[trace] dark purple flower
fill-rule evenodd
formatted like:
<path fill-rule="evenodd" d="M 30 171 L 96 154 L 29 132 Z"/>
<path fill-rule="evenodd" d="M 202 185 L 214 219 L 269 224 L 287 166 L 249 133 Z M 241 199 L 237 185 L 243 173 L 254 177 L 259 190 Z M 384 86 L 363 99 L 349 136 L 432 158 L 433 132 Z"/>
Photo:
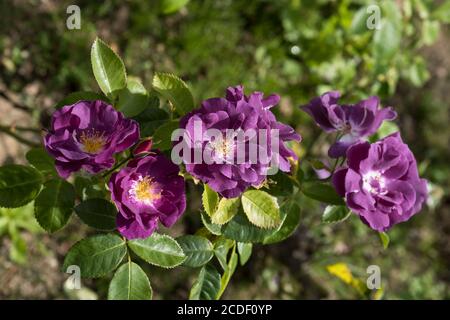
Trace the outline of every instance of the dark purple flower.
<path fill-rule="evenodd" d="M 65 106 L 55 112 L 52 117 L 51 129 L 45 137 L 44 142 L 46 150 L 55 158 L 55 166 L 60 176 L 66 178 L 72 173 L 84 169 L 94 174 L 111 167 L 114 163 L 114 154 L 124 151 L 136 143 L 139 138 L 139 126 L 134 120 L 124 118 L 123 114 L 104 102 L 97 99 L 97 101 L 80 101 L 72 105 Z"/>
<path fill-rule="evenodd" d="M 347 206 L 360 216 L 361 220 L 375 230 L 384 231 L 396 224 L 407 220 L 421 210 L 422 205 L 427 198 L 427 185 L 426 180 L 419 178 L 416 160 L 407 145 L 403 143 L 399 133 L 397 132 L 373 144 L 366 142 L 358 143 L 350 147 L 347 152 L 348 168 L 341 169 L 334 174 L 333 183 L 338 193 L 345 197 Z"/>
<path fill-rule="evenodd" d="M 244 95 L 242 86 L 228 88 L 226 92 L 226 98 L 214 98 L 203 101 L 201 107 L 184 116 L 180 122 L 180 127 L 187 130 L 183 143 L 191 150 L 191 155 L 194 154 L 194 149 L 212 154 L 212 160 L 208 164 L 204 161 L 193 163 L 184 160 L 187 171 L 192 175 L 207 184 L 214 190 L 227 198 L 237 197 L 250 186 L 259 186 L 267 176 L 271 164 L 285 172 L 290 172 L 290 165 L 289 158 L 297 159 L 295 153 L 284 144 L 288 141 L 300 141 L 301 137 L 291 127 L 277 121 L 270 108 L 276 105 L 281 98 L 277 95 L 271 95 L 265 98 L 261 92 L 255 92 L 248 96 Z M 220 139 L 215 140 L 206 132 L 213 129 L 219 132 Z M 262 156 L 252 160 L 253 151 L 257 150 Z M 195 132 L 199 126 L 203 135 L 195 138 Z M 254 133 L 242 138 L 241 133 L 253 132 Z M 244 156 L 240 157 L 238 150 L 245 150 Z M 275 140 L 279 142 L 278 147 L 273 147 Z"/>
<path fill-rule="evenodd" d="M 118 172 L 112 174 L 108 186 L 111 192 L 111 198 L 115 203 L 119 211 L 117 218 L 117 226 L 120 233 L 128 239 L 143 238 L 150 236 L 157 227 L 159 221 L 166 227 L 171 227 L 178 219 L 185 210 L 186 206 L 185 183 L 183 177 L 179 175 L 179 168 L 163 155 L 158 152 L 153 153 L 141 158 L 134 159 Z"/>
<path fill-rule="evenodd" d="M 392 120 L 396 118 L 397 114 L 391 107 L 380 109 L 380 102 L 378 97 L 372 97 L 361 101 L 353 105 L 339 105 L 338 100 L 341 94 L 335 90 L 324 94 L 311 100 L 309 104 L 302 106 L 302 109 L 314 118 L 315 122 L 326 132 L 339 132 L 340 136 L 336 142 L 331 146 L 328 153 L 330 157 L 337 158 L 345 155 L 347 149 L 352 145 L 363 140 L 376 132 L 384 120 Z"/>

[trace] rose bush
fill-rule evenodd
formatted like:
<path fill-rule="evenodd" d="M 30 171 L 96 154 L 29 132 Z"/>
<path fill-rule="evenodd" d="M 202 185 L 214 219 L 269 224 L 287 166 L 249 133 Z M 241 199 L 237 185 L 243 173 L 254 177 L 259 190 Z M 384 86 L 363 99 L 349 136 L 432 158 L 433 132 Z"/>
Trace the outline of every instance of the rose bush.
<path fill-rule="evenodd" d="M 23 206 L 33 201 L 36 220 L 49 233 L 58 231 L 67 224 L 74 211 L 85 224 L 103 233 L 82 239 L 71 247 L 65 258 L 63 269 L 78 266 L 83 277 L 102 277 L 114 272 L 108 291 L 108 299 L 152 299 L 152 288 L 147 275 L 133 259 L 137 256 L 146 262 L 162 268 L 186 267 L 201 268 L 190 292 L 190 299 L 220 299 L 239 263 L 243 266 L 251 255 L 253 244 L 269 244 L 283 241 L 294 233 L 300 222 L 300 200 L 309 198 L 325 205 L 323 222 L 341 222 L 353 211 L 372 229 L 382 232 L 418 213 L 427 197 L 426 180 L 419 178 L 416 159 L 397 133 L 370 143 L 365 140 L 377 138 L 378 130 L 384 120 L 393 120 L 397 114 L 390 108 L 380 109 L 380 101 L 375 96 L 352 105 L 338 105 L 338 92 L 326 93 L 303 107 L 326 133 L 338 132 L 328 153 L 335 161 L 331 167 L 322 163 L 305 173 L 305 161 L 299 162 L 298 148 L 301 137 L 293 128 L 278 121 L 271 109 L 281 100 L 278 95 L 265 96 L 260 91 L 245 96 L 242 86 L 228 87 L 225 98 L 206 99 L 197 109 L 188 85 L 172 74 L 155 73 L 152 84 L 152 94 L 135 78 L 127 77 L 123 61 L 104 43 L 97 38 L 92 48 L 91 57 L 94 75 L 103 93 L 76 93 L 66 98 L 52 116 L 51 125 L 43 140 L 44 148 L 32 149 L 27 157 L 32 166 L 10 165 L 0 167 L 0 206 L 11 208 Z M 202 191 L 202 211 L 194 216 L 203 226 L 194 234 L 172 238 L 169 231 L 158 227 L 160 223 L 168 229 L 181 219 L 187 205 L 186 187 Z M 210 156 L 208 162 L 176 164 L 169 151 L 182 144 L 183 157 L 199 151 Z M 252 162 L 250 149 L 254 144 L 264 157 Z M 172 133 L 178 128 L 185 129 L 180 140 L 172 141 Z M 329 172 L 317 179 L 312 172 Z M 250 134 L 240 139 L 239 132 L 249 130 Z M 282 171 L 272 176 L 273 165 Z M 243 158 L 239 159 L 239 146 L 245 151 Z M 203 134 L 195 135 L 196 122 Z M 261 131 L 263 140 L 252 140 Z M 215 139 L 208 133 L 208 129 L 215 129 Z M 278 139 L 278 148 L 271 143 Z M 371 292 L 364 292 L 370 298 Z"/>

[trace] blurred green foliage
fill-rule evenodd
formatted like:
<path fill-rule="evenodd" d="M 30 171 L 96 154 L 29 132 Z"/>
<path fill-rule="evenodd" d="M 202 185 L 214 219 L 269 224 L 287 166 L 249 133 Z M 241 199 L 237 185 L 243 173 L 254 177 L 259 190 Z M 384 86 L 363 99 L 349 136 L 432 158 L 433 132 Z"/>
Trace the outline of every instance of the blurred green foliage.
<path fill-rule="evenodd" d="M 27 261 L 27 245 L 21 233 L 27 231 L 35 234 L 43 231 L 34 218 L 33 209 L 34 211 L 34 204 L 30 203 L 23 207 L 11 209 L 7 208 L 0 208 L 0 238 L 7 236 L 11 241 L 9 252 L 10 258 L 13 261 L 20 264 L 25 264 Z"/>
<path fill-rule="evenodd" d="M 16 93 L 24 105 L 42 111 L 39 124 L 45 126 L 48 118 L 44 109 L 54 105 L 69 93 L 81 90 L 92 91 L 96 87 L 89 60 L 90 45 L 97 35 L 107 41 L 124 59 L 129 75 L 139 77 L 147 89 L 155 72 L 172 72 L 183 78 L 193 90 L 195 101 L 223 94 L 224 89 L 229 85 L 243 84 L 247 89 L 279 94 L 284 98 L 275 112 L 299 131 L 305 139 L 299 152 L 321 158 L 327 143 L 297 106 L 329 89 L 337 89 L 350 101 L 378 94 L 384 103 L 393 105 L 400 114 L 397 124 L 419 160 L 422 174 L 431 181 L 430 207 L 407 224 L 398 225 L 390 234 L 391 242 L 387 250 L 383 249 L 377 234 L 371 231 L 353 215 L 340 225 L 324 225 L 321 221 L 322 208 L 307 198 L 299 198 L 302 209 L 301 228 L 289 241 L 266 249 L 254 248 L 256 258 L 238 272 L 225 298 L 362 298 L 357 292 L 328 272 L 326 266 L 340 262 L 346 263 L 357 278 L 365 279 L 365 268 L 372 263 L 381 266 L 385 298 L 450 298 L 449 284 L 450 280 L 450 224 L 448 194 L 449 188 L 449 107 L 447 95 L 450 81 L 449 68 L 427 51 L 440 37 L 447 36 L 443 41 L 449 41 L 450 1 L 417 0 L 387 1 L 359 0 L 278 0 L 132 1 L 115 0 L 99 2 L 81 0 L 76 3 L 81 9 L 81 30 L 67 30 L 65 22 L 70 1 L 51 1 L 24 0 L 0 2 L 0 89 Z M 150 270 L 161 278 L 153 286 L 158 286 L 161 297 L 173 297 L 172 291 L 181 289 L 180 297 L 185 297 L 187 274 L 161 273 L 155 269 Z M 366 11 L 371 4 L 380 7 L 380 28 L 371 30 L 365 25 L 373 13 Z M 40 83 L 38 95 L 28 95 L 25 88 L 32 83 Z M 197 223 L 198 217 L 187 216 L 184 227 L 188 229 Z M 301 162 L 301 166 L 308 176 L 313 172 L 310 164 Z M 447 72 L 439 81 L 432 78 L 440 72 L 438 66 Z M 199 207 L 200 203 L 191 203 L 191 212 Z M 444 59 L 450 66 L 450 55 L 446 51 Z M 449 48 L 432 46 L 434 51 Z M 99 281 L 100 295 L 103 284 Z"/>

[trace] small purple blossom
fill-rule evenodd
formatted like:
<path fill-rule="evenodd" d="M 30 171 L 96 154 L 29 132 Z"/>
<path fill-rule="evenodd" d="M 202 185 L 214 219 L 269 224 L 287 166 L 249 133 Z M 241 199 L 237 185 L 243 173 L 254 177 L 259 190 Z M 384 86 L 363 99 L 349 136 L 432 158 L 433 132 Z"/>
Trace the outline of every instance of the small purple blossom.
<path fill-rule="evenodd" d="M 347 152 L 348 168 L 341 169 L 334 174 L 333 183 L 338 193 L 346 199 L 347 206 L 360 216 L 361 220 L 375 230 L 380 231 L 385 231 L 396 224 L 407 220 L 420 211 L 427 196 L 427 185 L 426 180 L 419 178 L 417 164 L 413 154 L 397 132 L 373 144 L 366 142 L 357 143 L 350 147 Z"/>
<path fill-rule="evenodd" d="M 119 232 L 128 239 L 143 238 L 150 236 L 157 227 L 159 221 L 166 227 L 171 227 L 179 218 L 185 210 L 186 206 L 185 183 L 183 177 L 179 175 L 179 168 L 163 155 L 158 152 L 154 152 L 144 157 L 135 159 L 129 162 L 126 167 L 122 168 L 119 172 L 112 174 L 108 186 L 111 192 L 111 198 L 115 203 L 119 211 L 116 222 Z"/>
<path fill-rule="evenodd" d="M 55 158 L 55 164 L 58 174 L 65 179 L 72 173 L 83 169 L 94 174 L 106 169 L 111 168 L 114 163 L 114 154 L 124 151 L 136 143 L 139 139 L 139 126 L 134 120 L 126 119 L 121 112 L 116 111 L 112 106 L 100 100 L 94 101 L 80 101 L 72 105 L 65 106 L 55 112 L 52 117 L 51 128 L 44 139 L 44 145 L 49 154 Z"/>
<path fill-rule="evenodd" d="M 322 128 L 325 132 L 338 132 L 340 136 L 336 142 L 331 146 L 328 152 L 329 156 L 333 158 L 337 158 L 345 155 L 347 149 L 354 144 L 363 141 L 368 137 L 376 133 L 384 120 L 392 120 L 396 118 L 397 114 L 391 107 L 384 108 L 380 108 L 380 102 L 378 97 L 372 97 L 361 101 L 353 105 L 342 105 L 338 104 L 340 93 L 336 91 L 331 91 L 313 99 L 306 105 L 301 108 L 313 117 L 318 126 Z"/>
<path fill-rule="evenodd" d="M 301 138 L 292 127 L 278 122 L 270 109 L 278 103 L 281 98 L 277 95 L 271 95 L 265 98 L 261 92 L 255 92 L 248 96 L 244 96 L 243 86 L 228 87 L 225 98 L 214 98 L 203 101 L 201 107 L 184 116 L 180 122 L 180 128 L 186 129 L 187 135 L 184 142 L 193 154 L 195 148 L 210 152 L 212 156 L 212 162 L 190 163 L 185 162 L 187 172 L 207 184 L 214 190 L 227 198 L 237 197 L 250 186 L 259 186 L 267 176 L 271 160 L 281 171 L 290 172 L 289 158 L 297 159 L 295 153 L 284 144 L 288 141 L 300 141 Z M 236 135 L 232 136 L 228 135 L 229 131 L 238 132 L 255 132 L 254 137 L 264 131 L 265 143 L 250 138 L 238 139 Z M 212 129 L 219 131 L 223 138 L 214 141 L 208 134 L 203 134 L 199 140 L 194 139 L 196 127 L 198 123 L 203 133 Z M 249 161 L 249 150 L 261 151 L 264 156 L 256 161 Z M 247 152 L 241 161 L 236 161 L 239 156 L 237 155 L 240 148 Z M 278 142 L 278 148 L 271 147 L 275 138 Z M 274 138 L 271 133 L 277 131 L 278 137 Z"/>

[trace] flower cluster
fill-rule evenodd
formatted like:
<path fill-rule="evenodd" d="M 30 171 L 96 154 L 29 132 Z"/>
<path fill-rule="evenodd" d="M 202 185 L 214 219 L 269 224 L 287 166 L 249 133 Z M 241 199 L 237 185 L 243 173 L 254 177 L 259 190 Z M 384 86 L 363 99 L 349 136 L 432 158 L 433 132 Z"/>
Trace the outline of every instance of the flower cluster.
<path fill-rule="evenodd" d="M 111 192 L 111 197 L 119 211 L 116 221 L 118 231 L 128 239 L 145 238 L 152 234 L 160 222 L 167 227 L 173 226 L 186 209 L 185 181 L 179 173 L 179 167 L 160 152 L 152 149 L 152 139 L 146 139 L 135 145 L 139 140 L 139 124 L 133 120 L 124 118 L 123 114 L 104 102 L 98 101 L 80 101 L 72 105 L 65 106 L 54 113 L 52 120 L 52 127 L 45 138 L 45 148 L 54 157 L 57 170 L 61 177 L 68 178 L 72 173 L 82 170 L 95 174 L 113 167 L 116 154 L 132 148 L 130 160 L 123 168 L 111 174 L 108 186 Z M 263 182 L 273 163 L 283 171 L 288 172 L 290 168 L 289 158 L 297 159 L 295 153 L 284 144 L 292 140 L 300 141 L 300 137 L 292 128 L 277 121 L 270 109 L 279 102 L 279 96 L 275 95 L 264 98 L 262 93 L 256 92 L 247 97 L 243 93 L 243 88 L 239 86 L 228 89 L 226 99 L 217 98 L 204 101 L 201 108 L 190 113 L 181 120 L 180 126 L 193 135 L 194 122 L 198 121 L 204 129 L 214 128 L 220 131 L 220 139 L 214 141 L 205 140 L 202 146 L 211 152 L 213 159 L 226 162 L 191 164 L 186 164 L 187 171 L 206 183 L 225 197 L 238 197 L 248 186 L 258 186 Z M 244 131 L 264 129 L 265 144 L 261 144 L 251 136 L 247 136 L 242 143 L 245 152 L 243 162 L 236 164 L 228 162 L 228 155 L 234 155 L 239 143 L 236 136 L 225 136 L 231 129 Z M 262 161 L 250 162 L 247 154 L 253 146 L 270 161 Z M 274 144 L 272 131 L 276 131 L 279 144 Z"/>
<path fill-rule="evenodd" d="M 57 171 L 61 177 L 68 178 L 72 173 L 82 170 L 95 174 L 111 168 L 104 176 L 111 174 L 108 184 L 112 199 L 119 211 L 116 221 L 118 231 L 128 239 L 145 238 L 151 235 L 160 223 L 169 228 L 180 218 L 186 207 L 185 182 L 177 165 L 160 152 L 152 149 L 152 140 L 147 138 L 138 143 L 140 138 L 138 122 L 127 118 L 104 101 L 98 101 L 80 101 L 72 105 L 65 106 L 54 113 L 50 130 L 44 138 L 45 147 L 50 155 L 54 157 Z M 318 125 L 326 132 L 338 132 L 338 137 L 328 152 L 331 158 L 345 157 L 347 164 L 334 172 L 331 178 L 338 193 L 345 198 L 348 207 L 358 214 L 364 223 L 379 231 L 385 231 L 395 224 L 407 220 L 420 210 L 427 196 L 427 182 L 419 177 L 415 158 L 398 132 L 372 144 L 364 141 L 376 132 L 384 120 L 393 120 L 397 114 L 390 108 L 381 109 L 379 99 L 372 97 L 352 105 L 338 105 L 339 92 L 330 92 L 314 99 L 302 109 L 312 116 Z M 209 186 L 225 198 L 239 197 L 247 188 L 260 186 L 274 169 L 289 173 L 291 168 L 290 159 L 297 160 L 297 155 L 288 147 L 287 142 L 302 140 L 293 128 L 278 121 L 271 110 L 281 100 L 278 95 L 263 96 L 262 92 L 254 92 L 246 97 L 242 85 L 226 89 L 226 98 L 214 98 L 203 101 L 201 107 L 185 115 L 179 122 L 184 135 L 174 144 L 174 151 L 179 145 L 187 172 Z M 112 168 L 115 162 L 115 155 L 130 149 L 128 163 L 117 171 Z M 198 152 L 202 157 L 200 161 L 196 158 Z"/>
<path fill-rule="evenodd" d="M 354 105 L 338 105 L 339 92 L 329 92 L 314 99 L 302 109 L 312 116 L 318 125 L 326 132 L 341 132 L 341 137 L 330 147 L 329 154 L 333 158 L 346 157 L 347 165 L 339 169 L 332 175 L 332 181 L 338 194 L 345 198 L 347 206 L 360 217 L 362 221 L 373 229 L 381 232 L 387 230 L 394 225 L 407 220 L 420 210 L 427 196 L 427 185 L 425 180 L 419 177 L 416 160 L 408 147 L 402 140 L 398 132 L 371 144 L 363 140 L 375 133 L 384 120 L 393 120 L 397 115 L 391 108 L 379 109 L 379 98 L 374 97 L 361 101 Z"/>
<path fill-rule="evenodd" d="M 255 92 L 248 96 L 244 95 L 242 86 L 228 87 L 225 98 L 214 98 L 203 101 L 201 107 L 184 116 L 180 122 L 180 127 L 185 130 L 185 135 L 179 143 L 183 143 L 188 148 L 183 151 L 191 156 L 198 150 L 202 154 L 207 153 L 211 155 L 211 161 L 190 162 L 184 157 L 187 172 L 196 178 L 207 184 L 214 190 L 226 198 L 237 197 L 250 186 L 258 186 L 264 181 L 272 164 L 284 172 L 289 172 L 290 168 L 289 158 L 297 159 L 295 153 L 285 145 L 286 141 L 300 141 L 301 137 L 291 127 L 277 121 L 270 109 L 278 103 L 281 98 L 277 95 L 271 95 L 265 99 L 261 92 Z M 220 135 L 214 138 L 207 132 L 215 129 Z M 244 150 L 244 157 L 239 158 L 239 150 Z M 202 132 L 196 137 L 197 128 Z"/>
<path fill-rule="evenodd" d="M 124 236 L 130 239 L 148 237 L 156 228 L 159 221 L 166 227 L 172 226 L 178 219 L 184 211 L 186 206 L 186 199 L 184 187 L 184 180 L 179 174 L 179 168 L 163 155 L 158 152 L 151 150 L 151 140 L 144 140 L 133 150 L 133 154 L 136 158 L 128 162 L 127 166 L 112 174 L 108 185 L 111 192 L 111 197 L 119 210 L 116 221 L 119 232 Z M 68 178 L 71 173 L 84 169 L 90 173 L 95 174 L 112 167 L 115 161 L 114 155 L 130 148 L 139 141 L 139 124 L 133 120 L 124 118 L 123 114 L 104 102 L 98 101 L 81 101 L 57 110 L 53 115 L 51 129 L 45 138 L 45 146 L 47 150 L 55 159 L 55 164 L 59 175 L 64 178 Z"/>

